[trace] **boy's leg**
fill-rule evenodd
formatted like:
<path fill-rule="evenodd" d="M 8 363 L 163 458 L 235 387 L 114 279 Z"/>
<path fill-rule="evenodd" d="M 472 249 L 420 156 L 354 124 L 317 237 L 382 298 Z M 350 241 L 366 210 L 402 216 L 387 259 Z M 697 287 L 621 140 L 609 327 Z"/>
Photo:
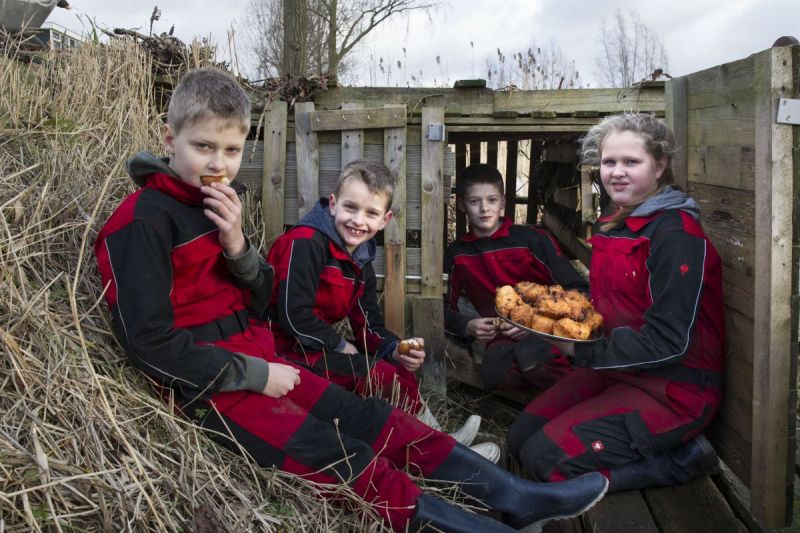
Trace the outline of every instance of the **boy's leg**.
<path fill-rule="evenodd" d="M 600 470 L 608 476 L 607 469 L 621 466 L 668 450 L 701 431 L 709 419 L 710 409 L 698 417 L 676 412 L 666 404 L 640 388 L 624 383 L 617 383 L 593 397 L 562 412 L 525 441 L 518 455 L 525 469 L 531 476 L 552 481 L 568 478 L 589 471 Z"/>
<path fill-rule="evenodd" d="M 603 375 L 591 369 L 580 368 L 575 370 L 531 401 L 513 422 L 507 434 L 507 439 L 510 451 L 514 456 L 519 457 L 523 443 L 536 433 L 549 421 L 555 418 L 565 411 L 578 404 L 601 393 L 607 386 L 607 382 Z"/>

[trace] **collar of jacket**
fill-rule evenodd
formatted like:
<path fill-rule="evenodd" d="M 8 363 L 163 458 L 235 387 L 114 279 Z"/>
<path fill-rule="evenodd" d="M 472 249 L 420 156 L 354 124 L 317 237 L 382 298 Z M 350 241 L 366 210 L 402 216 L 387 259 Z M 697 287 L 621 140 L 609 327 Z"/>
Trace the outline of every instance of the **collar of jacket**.
<path fill-rule="evenodd" d="M 513 226 L 513 221 L 508 217 L 503 217 L 498 228 L 494 233 L 487 237 L 479 237 L 474 234 L 471 229 L 468 233 L 462 236 L 460 240 L 464 242 L 472 242 L 481 239 L 481 238 L 496 239 L 508 237 L 511 226 Z"/>

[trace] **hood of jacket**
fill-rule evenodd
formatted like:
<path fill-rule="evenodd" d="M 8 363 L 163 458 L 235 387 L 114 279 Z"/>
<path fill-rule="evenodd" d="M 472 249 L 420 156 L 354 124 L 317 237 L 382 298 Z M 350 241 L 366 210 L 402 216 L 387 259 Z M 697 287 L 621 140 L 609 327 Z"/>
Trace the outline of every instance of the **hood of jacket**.
<path fill-rule="evenodd" d="M 298 225 L 310 227 L 319 231 L 327 237 L 338 247 L 347 253 L 347 249 L 344 242 L 337 232 L 334 223 L 334 218 L 330 213 L 329 206 L 329 202 L 327 198 L 322 198 L 298 223 Z M 360 268 L 374 260 L 376 254 L 377 246 L 375 239 L 372 238 L 361 244 L 349 255 Z"/>
<path fill-rule="evenodd" d="M 655 196 L 648 199 L 635 209 L 630 215 L 632 217 L 647 217 L 659 211 L 679 209 L 685 211 L 698 221 L 700 217 L 700 212 L 699 207 L 696 202 L 682 191 L 675 189 L 670 186 L 665 186 L 661 192 Z"/>

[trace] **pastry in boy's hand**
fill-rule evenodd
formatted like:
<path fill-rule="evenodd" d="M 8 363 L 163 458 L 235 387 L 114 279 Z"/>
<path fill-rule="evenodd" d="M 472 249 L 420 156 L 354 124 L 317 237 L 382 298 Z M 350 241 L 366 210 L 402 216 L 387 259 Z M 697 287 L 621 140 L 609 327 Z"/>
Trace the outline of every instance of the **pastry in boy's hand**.
<path fill-rule="evenodd" d="M 423 348 L 422 344 L 415 339 L 410 339 L 402 340 L 399 344 L 397 350 L 399 354 L 404 355 L 409 355 L 412 350 L 422 350 Z"/>
<path fill-rule="evenodd" d="M 227 176 L 222 175 L 218 176 L 212 175 L 206 175 L 204 176 L 200 176 L 200 180 L 203 186 L 210 186 L 211 184 L 216 182 L 221 183 L 224 185 L 228 185 L 231 183 Z"/>

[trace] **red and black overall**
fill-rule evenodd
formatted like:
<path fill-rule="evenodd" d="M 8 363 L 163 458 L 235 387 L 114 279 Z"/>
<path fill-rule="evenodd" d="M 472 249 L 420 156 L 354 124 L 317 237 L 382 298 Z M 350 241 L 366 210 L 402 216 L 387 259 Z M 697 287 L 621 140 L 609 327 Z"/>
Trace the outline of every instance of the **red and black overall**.
<path fill-rule="evenodd" d="M 590 273 L 592 303 L 605 319 L 605 338 L 595 343 L 575 344 L 575 371 L 532 401 L 513 424 L 508 433 L 509 446 L 531 476 L 543 480 L 559 480 L 597 469 L 608 476 L 608 469 L 662 453 L 698 435 L 714 417 L 720 402 L 724 331 L 720 258 L 695 217 L 683 209 L 668 209 L 645 216 L 629 216 L 620 227 L 604 232 L 598 228 L 590 241 L 593 248 Z"/>
<path fill-rule="evenodd" d="M 337 234 L 328 210 L 327 199 L 323 199 L 293 228 L 277 239 L 269 251 L 267 260 L 274 266 L 276 273 L 269 310 L 278 353 L 304 366 L 335 383 L 362 396 L 379 396 L 415 415 L 422 408 L 418 382 L 414 373 L 391 361 L 391 356 L 400 339 L 385 328 L 377 297 L 377 282 L 373 266 L 376 247 L 374 238 L 360 245 L 352 254 L 348 252 Z M 347 318 L 355 338 L 349 340 L 361 353 L 349 354 L 341 352 L 345 339 L 333 326 Z"/>
<path fill-rule="evenodd" d="M 460 341 L 471 343 L 472 339 L 467 332 L 467 323 L 477 317 L 461 310 L 464 300 L 468 301 L 480 317 L 495 317 L 495 288 L 524 281 L 548 285 L 559 284 L 568 289 L 576 289 L 588 294 L 588 285 L 568 261 L 549 232 L 532 226 L 514 225 L 511 219 L 503 218 L 499 228 L 489 237 L 477 237 L 471 231 L 449 245 L 445 255 L 445 268 L 449 275 L 445 309 L 445 328 L 448 334 Z M 568 361 L 547 343 L 536 336 L 530 335 L 519 341 L 498 337 L 488 343 L 481 370 L 486 388 L 535 388 L 543 390 L 571 371 Z"/>
<path fill-rule="evenodd" d="M 106 298 L 111 308 L 114 330 L 130 362 L 147 375 L 164 396 L 173 395 L 181 412 L 212 432 L 211 436 L 236 452 L 242 448 L 262 466 L 272 466 L 320 483 L 345 483 L 374 507 L 378 514 L 400 532 L 413 515 L 420 490 L 403 469 L 420 476 L 433 473 L 455 446 L 455 441 L 378 399 L 362 399 L 300 366 L 300 384 L 282 398 L 272 398 L 254 390 L 246 390 L 246 379 L 239 382 L 240 390 L 220 390 L 238 386 L 234 374 L 263 362 L 292 364 L 276 354 L 268 322 L 255 318 L 249 309 L 266 308 L 271 288 L 272 270 L 262 259 L 256 279 L 245 282 L 231 274 L 223 256 L 216 226 L 204 216 L 200 189 L 181 182 L 163 165 L 163 171 L 134 176 L 143 187 L 125 199 L 106 223 L 96 241 L 95 250 Z"/>

